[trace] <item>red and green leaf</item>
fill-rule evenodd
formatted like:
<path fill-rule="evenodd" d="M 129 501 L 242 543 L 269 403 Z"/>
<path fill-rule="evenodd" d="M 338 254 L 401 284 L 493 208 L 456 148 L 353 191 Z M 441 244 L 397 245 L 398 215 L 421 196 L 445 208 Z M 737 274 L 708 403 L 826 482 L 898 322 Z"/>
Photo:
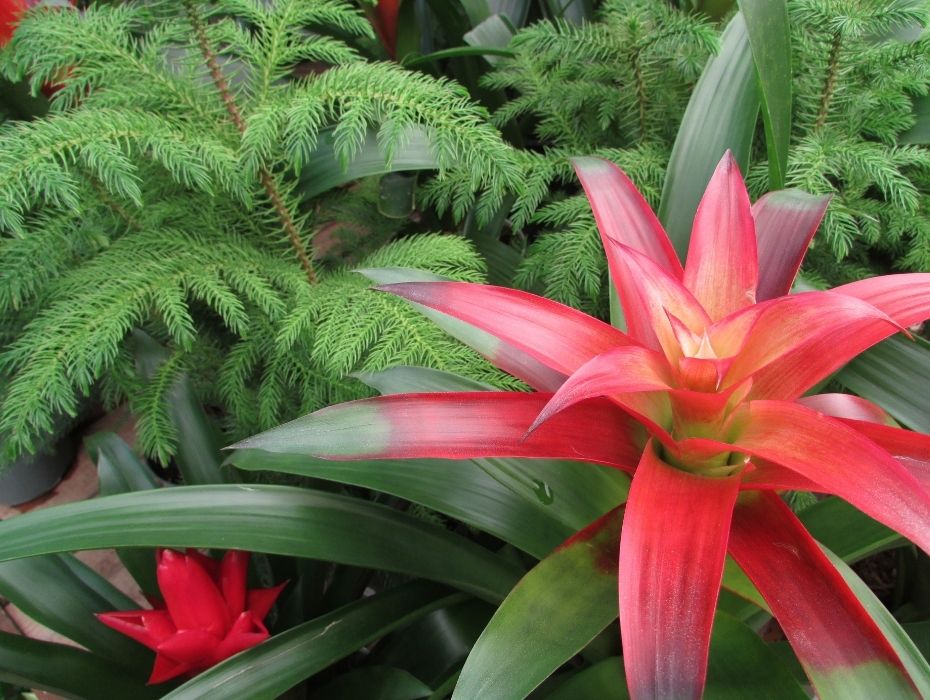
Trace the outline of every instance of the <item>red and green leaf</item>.
<path fill-rule="evenodd" d="M 776 494 L 757 493 L 742 496 L 734 509 L 729 551 L 766 599 L 820 697 L 824 700 L 851 698 L 920 698 L 896 652 L 843 579 L 791 511 Z"/>
<path fill-rule="evenodd" d="M 739 489 L 739 477 L 713 478 L 689 473 L 667 465 L 658 458 L 649 444 L 635 472 L 626 509 L 620 544 L 619 610 L 627 679 L 633 698 L 700 698 L 703 690 L 713 618 L 723 572 L 731 514 Z"/>
<path fill-rule="evenodd" d="M 589 401 L 561 412 L 524 440 L 524 435 L 552 395 L 539 393 L 475 392 L 394 395 L 346 403 L 326 408 L 250 438 L 232 446 L 236 449 L 259 449 L 269 452 L 285 452 L 339 460 L 363 459 L 420 458 L 536 457 L 589 461 L 630 470 L 639 459 L 641 445 L 636 424 L 618 408 L 605 400 Z"/>

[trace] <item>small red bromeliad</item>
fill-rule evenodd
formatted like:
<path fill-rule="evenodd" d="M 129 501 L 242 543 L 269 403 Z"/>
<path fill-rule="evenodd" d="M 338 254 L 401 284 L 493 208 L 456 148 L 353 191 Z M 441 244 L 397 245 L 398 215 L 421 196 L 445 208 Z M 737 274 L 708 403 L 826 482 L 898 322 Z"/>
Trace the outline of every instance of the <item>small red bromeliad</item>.
<path fill-rule="evenodd" d="M 726 555 L 735 559 L 767 601 L 819 695 L 841 697 L 850 680 L 881 698 L 919 696 L 899 657 L 816 542 L 778 495 L 783 489 L 835 494 L 930 552 L 930 437 L 894 427 L 880 408 L 860 398 L 837 394 L 804 396 L 813 387 L 869 346 L 930 316 L 930 273 L 876 277 L 829 290 L 788 294 L 828 201 L 795 191 L 772 192 L 751 206 L 739 169 L 728 153 L 718 166 L 697 211 L 686 264 L 683 268 L 660 222 L 627 177 L 611 163 L 589 157 L 574 164 L 594 211 L 628 328 L 626 333 L 573 309 L 526 292 L 478 284 L 442 281 L 392 284 L 378 288 L 458 321 L 462 338 L 536 391 L 532 393 L 506 392 L 395 395 L 337 405 L 300 419 L 303 452 L 330 459 L 523 457 L 571 459 L 615 467 L 633 475 L 619 547 L 619 615 L 625 669 L 632 698 L 698 698 L 703 692 L 712 624 Z M 275 451 L 279 428 L 236 445 Z"/>

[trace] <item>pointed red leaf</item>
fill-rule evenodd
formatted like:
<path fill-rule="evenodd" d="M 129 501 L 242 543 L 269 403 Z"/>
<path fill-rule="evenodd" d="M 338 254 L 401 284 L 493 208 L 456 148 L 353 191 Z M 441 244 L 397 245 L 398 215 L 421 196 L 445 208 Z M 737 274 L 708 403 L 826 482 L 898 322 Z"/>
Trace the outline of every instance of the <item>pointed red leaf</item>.
<path fill-rule="evenodd" d="M 96 614 L 100 622 L 153 650 L 157 649 L 158 645 L 177 631 L 170 616 L 166 610 L 136 610 L 132 611 L 120 611 Z"/>
<path fill-rule="evenodd" d="M 210 575 L 196 559 L 169 549 L 160 551 L 156 573 L 159 587 L 173 621 L 179 630 L 194 629 L 202 629 L 219 637 L 225 632 L 231 622 L 225 603 L 219 590 Z"/>
<path fill-rule="evenodd" d="M 269 633 L 262 624 L 256 623 L 251 613 L 245 611 L 234 623 L 229 633 L 213 651 L 211 661 L 211 665 L 219 662 L 235 654 L 257 645 L 269 638 Z"/>
<path fill-rule="evenodd" d="M 680 280 L 683 274 L 682 267 L 672 244 L 653 211 L 631 181 L 615 164 L 599 158 L 579 157 L 571 161 L 592 207 L 609 261 L 621 253 L 612 247 L 615 242 L 630 247 L 646 255 L 670 275 Z"/>
<path fill-rule="evenodd" d="M 685 329 L 700 339 L 711 322 L 710 318 L 688 289 L 677 279 L 666 272 L 647 256 L 629 247 L 617 244 L 617 248 L 622 256 L 618 262 L 628 273 L 623 284 L 618 286 L 632 337 L 655 349 L 661 348 L 670 360 L 675 361 L 682 355 L 682 347 L 679 338 Z"/>
<path fill-rule="evenodd" d="M 765 194 L 752 207 L 752 215 L 754 219 L 758 253 L 759 279 L 756 300 L 763 301 L 788 294 L 799 269 L 804 256 L 829 204 L 830 198 L 814 196 L 799 190 L 783 190 Z"/>
<path fill-rule="evenodd" d="M 914 325 L 930 318 L 930 273 L 908 273 L 875 277 L 836 287 L 832 291 L 861 299 L 877 307 L 894 319 L 900 325 L 906 327 Z"/>
<path fill-rule="evenodd" d="M 699 205 L 695 216 L 684 275 L 684 284 L 694 295 L 713 320 L 718 320 L 755 302 L 759 271 L 755 229 L 748 193 L 738 166 L 731 153 L 727 151 L 717 166 Z"/>
<path fill-rule="evenodd" d="M 225 554 L 222 561 L 219 574 L 219 582 L 231 619 L 236 619 L 245 610 L 246 598 L 246 584 L 248 565 L 250 554 L 240 550 L 228 550 Z"/>
<path fill-rule="evenodd" d="M 635 346 L 611 349 L 593 358 L 571 375 L 555 394 L 536 419 L 530 429 L 534 430 L 557 413 L 580 402 L 594 397 L 609 396 L 619 405 L 638 415 L 642 415 L 652 422 L 659 423 L 663 417 L 659 415 L 653 415 L 654 409 L 649 403 L 637 400 L 636 396 L 623 396 L 632 393 L 666 390 L 670 388 L 670 369 L 664 357 L 654 351 Z"/>
<path fill-rule="evenodd" d="M 193 670 L 191 665 L 187 663 L 181 663 L 161 654 L 156 654 L 153 670 L 147 682 L 148 685 L 159 684 L 185 674 Z"/>
<path fill-rule="evenodd" d="M 854 420 L 865 421 L 887 425 L 895 425 L 893 418 L 883 409 L 870 401 L 853 395 L 838 393 L 827 393 L 798 398 L 797 402 L 811 409 L 833 417 Z"/>
<path fill-rule="evenodd" d="M 875 519 L 909 538 L 924 550 L 930 552 L 930 496 L 922 490 L 918 481 L 883 449 L 854 429 L 839 421 L 795 403 L 779 401 L 753 401 L 736 415 L 736 436 L 732 443 L 736 450 L 771 461 L 796 472 L 822 486 L 821 491 L 836 494 Z"/>
<path fill-rule="evenodd" d="M 624 663 L 632 698 L 700 698 L 704 685 L 711 629 L 724 566 L 731 515 L 738 492 L 739 477 L 716 478 L 700 476 L 670 467 L 657 457 L 650 442 L 634 475 L 621 533 L 619 564 L 619 604 Z"/>
<path fill-rule="evenodd" d="M 842 418 L 841 421 L 885 450 L 906 470 L 920 482 L 925 490 L 930 491 L 930 435 L 876 423 Z"/>
<path fill-rule="evenodd" d="M 263 621 L 281 592 L 286 586 L 288 582 L 286 581 L 272 588 L 254 589 L 248 590 L 248 598 L 247 609 L 259 623 Z"/>
<path fill-rule="evenodd" d="M 211 634 L 203 629 L 180 630 L 160 644 L 157 650 L 160 655 L 164 655 L 179 662 L 195 665 L 199 665 L 207 661 L 211 655 L 213 648 L 221 642 L 221 638 Z"/>
<path fill-rule="evenodd" d="M 637 290 L 638 273 L 628 267 L 625 249 L 632 249 L 650 260 L 655 267 L 677 281 L 682 279 L 683 271 L 674 249 L 663 228 L 645 200 L 625 174 L 611 162 L 595 158 L 578 158 L 573 160 L 574 167 L 592 207 L 605 250 L 611 275 L 621 302 L 627 327 L 632 338 L 655 349 L 659 347 L 656 334 L 650 321 L 648 303 Z"/>
<path fill-rule="evenodd" d="M 760 493 L 741 497 L 734 511 L 729 551 L 767 601 L 819 695 L 823 698 L 897 698 L 918 697 L 896 653 L 842 578 L 788 507 L 774 493 Z"/>
<path fill-rule="evenodd" d="M 642 443 L 638 425 L 620 409 L 607 400 L 592 400 L 564 410 L 524 440 L 525 433 L 553 394 L 540 393 L 476 392 L 470 393 L 409 394 L 387 396 L 341 404 L 324 409 L 238 443 L 233 448 L 311 455 L 327 459 L 448 458 L 507 457 L 552 458 L 594 462 L 629 470 L 638 461 Z"/>
<path fill-rule="evenodd" d="M 810 292 L 784 297 L 768 302 L 749 332 L 749 337 L 734 359 L 725 379 L 724 386 L 753 377 L 752 398 L 795 399 L 816 383 L 869 347 L 900 329 L 886 314 L 867 303 L 852 297 L 832 292 Z"/>
<path fill-rule="evenodd" d="M 630 338 L 611 326 L 581 312 L 553 301 L 526 292 L 487 285 L 456 282 L 422 282 L 384 285 L 376 288 L 461 320 L 491 334 L 557 372 L 568 375 L 591 358 L 611 348 L 634 344 Z"/>

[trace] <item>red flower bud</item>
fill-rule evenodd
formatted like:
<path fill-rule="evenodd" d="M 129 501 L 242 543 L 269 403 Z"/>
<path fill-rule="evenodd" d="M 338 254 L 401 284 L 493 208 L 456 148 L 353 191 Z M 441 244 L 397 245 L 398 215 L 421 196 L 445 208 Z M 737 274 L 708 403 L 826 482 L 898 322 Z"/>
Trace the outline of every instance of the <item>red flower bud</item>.
<path fill-rule="evenodd" d="M 193 549 L 183 553 L 168 549 L 156 551 L 158 584 L 165 606 L 151 610 L 121 611 L 98 614 L 98 619 L 106 625 L 155 651 L 156 657 L 149 684 L 160 683 L 179 676 L 192 676 L 233 655 L 265 640 L 270 635 L 262 622 L 286 583 L 272 588 L 247 590 L 246 581 L 249 553 L 232 550 L 227 552 L 220 564 Z"/>

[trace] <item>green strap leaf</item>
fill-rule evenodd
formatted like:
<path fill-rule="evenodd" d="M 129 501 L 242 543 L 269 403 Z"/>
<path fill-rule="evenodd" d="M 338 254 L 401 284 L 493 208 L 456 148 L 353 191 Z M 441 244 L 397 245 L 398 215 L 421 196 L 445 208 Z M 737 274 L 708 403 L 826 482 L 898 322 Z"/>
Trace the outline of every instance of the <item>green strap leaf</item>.
<path fill-rule="evenodd" d="M 617 553 L 623 508 L 612 512 L 575 536 L 529 572 L 514 589 L 495 614 L 475 645 L 464 666 L 453 696 L 454 700 L 470 700 L 474 698 L 508 700 L 525 697 L 562 664 L 581 650 L 617 616 Z"/>
<path fill-rule="evenodd" d="M 112 433 L 105 432 L 96 434 L 86 441 L 89 453 L 97 464 L 100 487 L 100 494 L 104 496 L 159 488 L 162 484 L 147 466 L 120 437 Z M 117 556 L 144 592 L 157 595 L 159 590 L 156 578 L 154 553 L 148 549 L 125 548 L 117 551 Z"/>
<path fill-rule="evenodd" d="M 154 700 L 162 695 L 163 690 L 148 687 L 123 674 L 112 662 L 73 647 L 35 640 L 18 635 L 0 633 L 0 681 L 48 691 L 64 697 L 79 700 L 91 700 L 125 698 L 137 700 Z"/>
<path fill-rule="evenodd" d="M 432 150 L 431 142 L 427 130 L 423 128 L 413 128 L 406 131 L 401 141 L 404 145 L 395 150 L 392 159 L 388 163 L 386 150 L 379 144 L 376 132 L 370 129 L 355 156 L 345 169 L 336 154 L 333 129 L 322 130 L 319 135 L 316 149 L 309 157 L 301 172 L 296 191 L 302 199 L 308 200 L 334 188 L 363 177 L 403 171 L 437 169 L 438 164 Z"/>
<path fill-rule="evenodd" d="M 151 662 L 151 655 L 136 643 L 104 626 L 94 617 L 95 613 L 138 607 L 135 603 L 98 574 L 71 555 L 51 555 L 0 563 L 0 593 L 32 619 L 94 652 L 130 669 L 145 669 Z M 143 683 L 146 677 L 139 676 L 138 680 Z"/>
<path fill-rule="evenodd" d="M 760 95 L 769 164 L 769 191 L 784 188 L 791 128 L 792 93 L 791 51 L 788 12 L 785 0 L 739 0 L 740 9 L 745 19 Z"/>
<path fill-rule="evenodd" d="M 497 49 L 506 49 L 514 35 L 511 26 L 505 18 L 498 14 L 494 14 L 483 20 L 463 36 L 464 41 L 471 46 L 478 47 L 493 47 Z M 484 57 L 492 66 L 500 61 L 500 56 L 492 53 L 485 53 Z"/>
<path fill-rule="evenodd" d="M 537 507 L 501 484 L 472 461 L 432 460 L 336 461 L 318 459 L 306 456 L 264 452 L 260 450 L 243 450 L 235 452 L 229 461 L 239 468 L 251 471 L 272 471 L 324 479 L 374 489 L 420 504 L 487 532 L 538 558 L 542 558 L 574 531 L 547 514 L 544 506 Z"/>
<path fill-rule="evenodd" d="M 430 688 L 406 670 L 388 667 L 373 667 L 356 669 L 340 676 L 333 681 L 314 693 L 314 700 L 417 700 L 428 697 L 433 693 Z"/>
<path fill-rule="evenodd" d="M 819 542 L 828 547 L 845 561 L 854 562 L 877 552 L 903 544 L 906 540 L 896 532 L 872 519 L 846 502 L 836 497 L 828 497 L 805 509 L 798 516 L 813 537 Z"/>
<path fill-rule="evenodd" d="M 846 388 L 884 408 L 898 421 L 915 430 L 930 434 L 930 374 L 927 370 L 930 365 L 930 343 L 920 338 L 914 340 L 892 337 L 861 354 L 836 375 L 835 379 Z"/>
<path fill-rule="evenodd" d="M 658 214 L 682 260 L 687 252 L 693 218 L 705 188 L 717 164 L 727 149 L 731 150 L 744 173 L 748 165 L 751 145 L 760 104 L 745 18 L 738 12 L 729 23 L 723 34 L 720 52 L 709 60 L 693 92 L 677 135 L 670 159 Z"/>
<path fill-rule="evenodd" d="M 462 594 L 451 594 L 446 588 L 424 582 L 414 582 L 356 602 L 284 632 L 213 667 L 165 696 L 163 700 L 192 700 L 219 696 L 227 700 L 253 700 L 257 698 L 274 698 L 303 680 L 364 646 L 438 608 L 463 598 Z"/>
<path fill-rule="evenodd" d="M 181 487 L 106 497 L 27 513 L 0 523 L 0 561 L 43 554 L 114 547 L 151 546 L 229 548 L 325 560 L 357 566 L 387 570 L 446 583 L 494 603 L 503 599 L 520 577 L 522 569 L 465 538 L 387 507 L 339 495 L 292 487 L 252 486 Z"/>

